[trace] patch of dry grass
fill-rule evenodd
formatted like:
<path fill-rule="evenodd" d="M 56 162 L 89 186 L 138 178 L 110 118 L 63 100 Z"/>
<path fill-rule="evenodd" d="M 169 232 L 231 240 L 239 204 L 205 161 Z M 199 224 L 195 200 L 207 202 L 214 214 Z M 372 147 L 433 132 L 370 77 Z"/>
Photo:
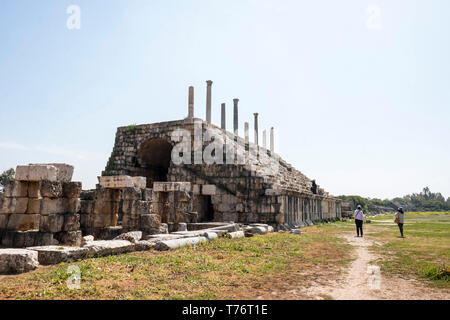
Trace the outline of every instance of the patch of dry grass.
<path fill-rule="evenodd" d="M 275 298 L 282 299 L 288 297 L 282 293 L 290 288 L 298 288 L 306 285 L 316 278 L 335 276 L 350 260 L 351 247 L 338 238 L 336 230 L 315 226 L 302 229 L 303 235 L 294 235 L 287 233 L 276 233 L 244 239 L 218 239 L 192 247 L 186 247 L 170 252 L 147 251 L 85 260 L 74 263 L 80 267 L 82 274 L 81 289 L 69 290 L 66 284 L 68 263 L 55 266 L 42 267 L 32 272 L 0 279 L 0 299 L 252 299 L 269 294 L 274 291 L 282 292 Z M 295 298 L 306 298 L 301 295 Z"/>

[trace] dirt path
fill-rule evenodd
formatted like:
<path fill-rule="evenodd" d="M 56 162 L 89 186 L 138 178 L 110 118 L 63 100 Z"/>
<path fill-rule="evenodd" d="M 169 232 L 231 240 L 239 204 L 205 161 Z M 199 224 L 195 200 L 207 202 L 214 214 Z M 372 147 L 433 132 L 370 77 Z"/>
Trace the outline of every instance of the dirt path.
<path fill-rule="evenodd" d="M 427 287 L 419 281 L 412 279 L 404 279 L 398 276 L 394 276 L 386 277 L 380 274 L 380 269 L 376 266 L 375 261 L 378 257 L 371 253 L 368 249 L 373 243 L 370 239 L 354 237 L 354 234 L 346 234 L 342 237 L 351 245 L 355 247 L 354 253 L 356 260 L 353 261 L 348 271 L 343 273 L 339 279 L 329 280 L 325 285 L 321 284 L 311 286 L 303 291 L 309 296 L 314 299 L 320 299 L 329 298 L 339 300 L 362 300 L 399 299 L 403 300 L 416 299 L 450 299 L 450 294 L 441 290 L 436 290 Z"/>

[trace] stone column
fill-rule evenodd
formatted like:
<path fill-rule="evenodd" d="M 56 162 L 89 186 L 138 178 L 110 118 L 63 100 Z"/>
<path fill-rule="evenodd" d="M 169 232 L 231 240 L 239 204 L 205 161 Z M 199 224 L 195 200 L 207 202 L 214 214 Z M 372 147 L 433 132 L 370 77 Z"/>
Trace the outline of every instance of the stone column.
<path fill-rule="evenodd" d="M 262 137 L 263 148 L 266 149 L 266 130 L 263 130 Z"/>
<path fill-rule="evenodd" d="M 245 143 L 248 144 L 249 142 L 249 124 L 250 123 L 246 122 L 244 124 L 244 131 Z"/>
<path fill-rule="evenodd" d="M 222 129 L 226 130 L 226 107 L 225 103 L 222 103 L 221 106 L 221 127 Z"/>
<path fill-rule="evenodd" d="M 209 80 L 205 82 L 207 83 L 207 89 L 206 106 L 206 121 L 209 123 L 211 123 L 211 88 L 213 81 Z"/>
<path fill-rule="evenodd" d="M 189 86 L 188 106 L 188 117 L 189 119 L 193 119 L 194 115 L 194 88 L 193 86 Z"/>
<path fill-rule="evenodd" d="M 234 100 L 233 98 L 234 106 L 234 113 L 233 118 L 234 116 L 233 127 L 234 133 L 237 137 L 238 135 L 238 105 L 239 99 L 235 98 Z"/>
<path fill-rule="evenodd" d="M 274 127 L 271 127 L 270 134 L 270 150 L 273 155 L 274 152 Z"/>
<path fill-rule="evenodd" d="M 258 113 L 254 113 L 254 142 L 257 147 L 258 145 Z"/>

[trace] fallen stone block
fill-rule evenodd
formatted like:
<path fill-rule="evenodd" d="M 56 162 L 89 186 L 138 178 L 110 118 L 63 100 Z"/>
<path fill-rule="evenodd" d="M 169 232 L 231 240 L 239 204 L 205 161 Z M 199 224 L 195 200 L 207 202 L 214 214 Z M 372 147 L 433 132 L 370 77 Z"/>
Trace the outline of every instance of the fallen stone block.
<path fill-rule="evenodd" d="M 135 250 L 140 251 L 145 251 L 150 250 L 153 248 L 155 241 L 141 240 L 140 240 L 135 243 Z"/>
<path fill-rule="evenodd" d="M 202 235 L 209 240 L 216 239 L 218 238 L 218 234 L 215 232 L 206 232 Z"/>
<path fill-rule="evenodd" d="M 153 235 L 148 235 L 146 238 L 146 240 L 153 241 L 158 241 L 171 240 L 185 238 L 185 236 L 184 235 L 174 234 L 155 234 Z"/>
<path fill-rule="evenodd" d="M 94 236 L 90 235 L 88 235 L 83 237 L 82 236 L 82 240 L 81 245 L 83 246 L 90 242 L 94 241 Z"/>
<path fill-rule="evenodd" d="M 159 241 L 155 243 L 154 248 L 155 250 L 162 251 L 177 249 L 178 248 L 189 245 L 194 245 L 202 242 L 206 242 L 208 238 L 204 237 L 193 237 L 191 238 L 184 238 L 180 239 L 170 240 Z"/>
<path fill-rule="evenodd" d="M 35 251 L 24 249 L 0 249 L 0 274 L 13 274 L 25 272 L 36 269 L 39 265 L 38 258 L 38 253 Z"/>
<path fill-rule="evenodd" d="M 262 235 L 267 234 L 268 231 L 267 228 L 259 226 L 253 226 L 255 227 L 251 227 L 248 231 L 253 234 L 257 234 Z"/>
<path fill-rule="evenodd" d="M 32 247 L 26 248 L 35 252 L 36 252 L 39 263 L 43 265 L 49 265 L 58 264 L 62 262 L 68 262 L 75 261 L 81 259 L 85 259 L 93 256 L 95 254 L 89 248 L 81 247 L 55 246 L 39 246 L 37 247 Z"/>
<path fill-rule="evenodd" d="M 124 240 L 95 240 L 97 241 L 90 242 L 82 248 L 89 248 L 95 256 L 103 256 L 117 254 L 130 252 L 134 250 L 135 246 L 134 244 L 128 241 Z"/>
<path fill-rule="evenodd" d="M 298 235 L 302 234 L 301 230 L 295 229 L 293 229 L 289 231 L 291 232 L 289 233 L 294 234 L 298 234 Z"/>
<path fill-rule="evenodd" d="M 239 238 L 244 238 L 245 236 L 245 235 L 244 231 L 236 231 L 234 232 L 230 232 L 226 234 L 225 233 L 225 237 L 232 239 Z"/>
<path fill-rule="evenodd" d="M 240 230 L 240 228 L 238 224 L 234 223 L 230 224 L 229 224 L 221 226 L 208 228 L 210 230 L 223 230 L 231 232 L 238 231 Z"/>
<path fill-rule="evenodd" d="M 140 240 L 141 240 L 142 236 L 142 231 L 130 231 L 132 232 L 127 232 L 120 235 L 114 238 L 113 240 L 126 240 L 130 242 L 135 243 Z"/>

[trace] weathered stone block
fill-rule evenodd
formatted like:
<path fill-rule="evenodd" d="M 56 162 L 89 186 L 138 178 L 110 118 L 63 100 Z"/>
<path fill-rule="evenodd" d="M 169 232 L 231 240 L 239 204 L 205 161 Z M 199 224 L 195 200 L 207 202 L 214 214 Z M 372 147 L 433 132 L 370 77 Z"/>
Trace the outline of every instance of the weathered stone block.
<path fill-rule="evenodd" d="M 78 214 L 65 214 L 64 217 L 63 231 L 76 231 L 80 229 L 80 215 Z"/>
<path fill-rule="evenodd" d="M 62 198 L 50 199 L 52 198 L 44 198 L 40 200 L 40 214 L 42 215 L 46 215 L 60 213 L 65 213 L 67 209 L 67 204 L 66 199 Z"/>
<path fill-rule="evenodd" d="M 41 206 L 41 200 L 39 199 L 30 198 L 28 202 L 28 205 L 26 213 L 29 214 L 40 214 Z"/>
<path fill-rule="evenodd" d="M 35 230 L 39 230 L 40 216 L 41 215 L 31 214 L 11 214 L 8 221 L 7 229 L 10 230 L 24 231 Z"/>
<path fill-rule="evenodd" d="M 92 200 L 79 200 L 81 201 L 80 208 L 80 213 L 87 214 L 93 213 L 94 212 L 94 208 L 95 202 Z"/>
<path fill-rule="evenodd" d="M 126 188 L 122 189 L 122 199 L 125 200 L 140 200 L 142 197 L 141 189 L 140 189 L 136 187 L 131 187 L 133 188 Z"/>
<path fill-rule="evenodd" d="M 102 188 L 95 190 L 94 199 L 94 200 L 107 201 L 119 202 L 120 200 L 120 194 L 121 196 L 120 190 L 103 188 Z"/>
<path fill-rule="evenodd" d="M 28 182 L 28 196 L 29 198 L 40 199 L 42 198 L 41 193 L 41 186 L 40 181 L 35 181 L 33 182 Z"/>
<path fill-rule="evenodd" d="M 80 231 L 68 231 L 66 232 L 62 232 L 55 234 L 56 239 L 61 243 L 66 245 L 73 246 L 81 246 L 82 240 L 82 232 Z"/>
<path fill-rule="evenodd" d="M 141 240 L 142 236 L 142 232 L 140 231 L 130 231 L 132 232 L 127 232 L 120 235 L 114 238 L 113 240 L 126 240 L 132 243 L 136 243 L 137 241 Z"/>
<path fill-rule="evenodd" d="M 0 274 L 11 274 L 20 273 L 36 269 L 39 264 L 38 259 L 38 253 L 35 251 L 23 249 L 0 249 Z"/>
<path fill-rule="evenodd" d="M 135 187 L 141 189 L 145 189 L 146 187 L 146 180 L 148 180 L 144 177 L 132 177 L 132 180 Z"/>
<path fill-rule="evenodd" d="M 58 170 L 55 166 L 49 165 L 27 165 L 23 166 L 17 166 L 15 175 L 15 179 L 19 181 L 38 181 L 42 180 L 57 181 L 58 174 Z"/>
<path fill-rule="evenodd" d="M 59 241 L 55 239 L 54 238 L 53 233 L 45 232 L 39 232 L 36 237 L 36 239 L 34 245 L 35 246 L 44 246 L 55 245 L 59 244 Z"/>
<path fill-rule="evenodd" d="M 71 213 L 76 213 L 80 212 L 81 206 L 81 200 L 78 198 L 67 198 L 66 200 L 65 198 L 66 206 L 66 211 L 64 212 Z"/>
<path fill-rule="evenodd" d="M 119 209 L 119 202 L 108 201 L 96 200 L 94 206 L 94 214 L 109 214 L 109 215 L 118 213 Z"/>
<path fill-rule="evenodd" d="M 6 183 L 4 187 L 5 196 L 8 197 L 27 197 L 28 195 L 28 182 L 18 181 L 14 180 Z"/>
<path fill-rule="evenodd" d="M 160 228 L 161 224 L 160 216 L 156 214 L 142 214 L 140 217 L 140 224 L 142 229 L 156 229 Z"/>
<path fill-rule="evenodd" d="M 152 201 L 153 197 L 152 192 L 153 194 L 153 190 L 148 188 L 142 190 L 142 200 L 147 201 Z"/>
<path fill-rule="evenodd" d="M 78 247 L 67 247 L 50 245 L 48 246 L 31 247 L 27 249 L 32 250 L 38 254 L 38 259 L 40 264 L 44 265 L 48 265 L 57 264 L 63 262 L 68 262 L 75 261 L 79 259 L 87 258 L 93 255 L 89 249 L 90 248 Z"/>
<path fill-rule="evenodd" d="M 180 191 L 184 191 L 189 192 L 191 187 L 191 186 L 190 182 L 154 182 L 153 187 L 153 191 L 156 192 L 167 192 Z"/>
<path fill-rule="evenodd" d="M 46 233 L 55 233 L 59 232 L 63 230 L 64 220 L 65 219 L 63 214 L 49 214 L 51 215 L 41 216 L 40 219 L 40 231 Z"/>
<path fill-rule="evenodd" d="M 202 185 L 202 195 L 215 195 L 216 193 L 216 186 L 214 185 Z"/>
<path fill-rule="evenodd" d="M 113 219 L 112 214 L 93 214 L 92 217 L 92 227 L 96 228 L 107 227 L 112 225 Z"/>
<path fill-rule="evenodd" d="M 0 214 L 0 229 L 6 229 L 9 217 L 9 214 Z"/>
<path fill-rule="evenodd" d="M 0 208 L 0 214 L 11 214 L 16 213 L 21 214 L 26 213 L 28 204 L 28 198 L 6 198 L 2 200 L 2 205 Z"/>
<path fill-rule="evenodd" d="M 146 201 L 139 201 L 139 200 L 134 202 L 133 207 L 132 213 L 138 215 L 144 214 L 148 214 L 152 213 L 152 205 L 150 202 Z"/>
<path fill-rule="evenodd" d="M 44 180 L 37 183 L 40 184 L 40 196 L 50 198 L 59 198 L 61 197 L 63 193 L 63 189 L 62 184 L 61 182 Z"/>
<path fill-rule="evenodd" d="M 16 231 L 14 235 L 14 240 L 13 247 L 20 248 L 32 246 L 34 245 L 36 238 L 39 233 L 36 231 Z"/>
<path fill-rule="evenodd" d="M 104 176 L 98 177 L 99 183 L 101 187 L 105 188 L 114 189 L 118 189 L 130 187 L 134 187 L 134 185 L 132 177 L 123 175 L 121 176 Z"/>
<path fill-rule="evenodd" d="M 82 183 L 80 182 L 66 182 L 62 184 L 63 192 L 63 196 L 70 199 L 79 198 L 81 194 L 82 188 Z"/>

